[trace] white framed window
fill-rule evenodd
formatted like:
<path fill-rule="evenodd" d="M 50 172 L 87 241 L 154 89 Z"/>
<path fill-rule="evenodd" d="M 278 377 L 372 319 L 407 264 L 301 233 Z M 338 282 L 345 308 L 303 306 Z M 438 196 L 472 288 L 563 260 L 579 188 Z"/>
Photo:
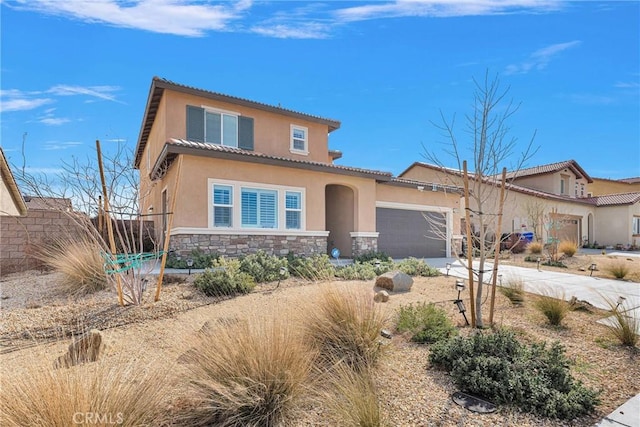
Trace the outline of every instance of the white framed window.
<path fill-rule="evenodd" d="M 234 147 L 238 148 L 238 116 L 224 112 L 212 110 L 205 110 L 205 121 L 204 138 L 205 142 Z"/>
<path fill-rule="evenodd" d="M 245 228 L 278 228 L 278 195 L 276 190 L 269 190 L 243 187 L 241 190 L 241 225 Z"/>
<path fill-rule="evenodd" d="M 635 235 L 640 235 L 640 217 L 633 217 L 632 224 L 632 234 Z"/>
<path fill-rule="evenodd" d="M 300 126 L 295 125 L 291 125 L 291 134 L 290 151 L 293 153 L 308 155 L 308 128 Z"/>
<path fill-rule="evenodd" d="M 286 229 L 301 229 L 301 217 L 302 213 L 301 198 L 301 192 L 295 192 L 287 191 L 285 194 L 285 213 Z"/>
<path fill-rule="evenodd" d="M 226 185 L 213 185 L 213 223 L 214 227 L 232 227 L 233 223 L 233 187 Z"/>

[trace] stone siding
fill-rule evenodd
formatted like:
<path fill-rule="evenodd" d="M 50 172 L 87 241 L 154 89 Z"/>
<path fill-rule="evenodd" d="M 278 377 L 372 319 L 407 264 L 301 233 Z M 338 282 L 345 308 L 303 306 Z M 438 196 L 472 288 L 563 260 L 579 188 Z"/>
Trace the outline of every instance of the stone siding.
<path fill-rule="evenodd" d="M 216 253 L 229 256 L 238 256 L 253 253 L 262 250 L 271 255 L 284 256 L 290 252 L 297 255 L 306 254 L 304 255 L 326 254 L 327 248 L 327 238 L 320 236 L 242 235 L 188 234 L 171 235 L 170 245 L 171 249 L 187 256 L 194 249 L 199 249 L 207 253 Z"/>
<path fill-rule="evenodd" d="M 352 256 L 355 257 L 363 253 L 374 251 L 378 251 L 378 241 L 377 237 L 352 237 Z"/>

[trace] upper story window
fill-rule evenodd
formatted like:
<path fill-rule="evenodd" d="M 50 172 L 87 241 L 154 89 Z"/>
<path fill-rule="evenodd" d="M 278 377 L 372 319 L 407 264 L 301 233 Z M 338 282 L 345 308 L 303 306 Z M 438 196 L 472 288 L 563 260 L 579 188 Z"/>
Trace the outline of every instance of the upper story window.
<path fill-rule="evenodd" d="M 254 127 L 253 118 L 226 111 L 208 109 L 188 105 L 186 112 L 186 136 L 189 141 L 204 142 L 250 150 L 254 150 Z"/>
<path fill-rule="evenodd" d="M 563 195 L 569 195 L 569 187 L 570 177 L 567 175 L 561 175 L 560 178 L 561 178 L 560 183 L 560 194 Z"/>
<path fill-rule="evenodd" d="M 292 153 L 308 155 L 308 128 L 300 126 L 295 125 L 291 125 L 290 150 Z"/>

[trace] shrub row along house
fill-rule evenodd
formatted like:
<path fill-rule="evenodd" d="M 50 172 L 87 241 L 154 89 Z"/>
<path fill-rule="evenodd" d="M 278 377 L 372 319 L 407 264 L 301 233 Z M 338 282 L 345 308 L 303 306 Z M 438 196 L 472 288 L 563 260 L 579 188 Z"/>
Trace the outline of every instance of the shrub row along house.
<path fill-rule="evenodd" d="M 198 248 L 232 256 L 262 250 L 278 255 L 327 253 L 337 247 L 345 258 L 370 250 L 383 251 L 394 257 L 444 257 L 456 250 L 464 214 L 461 184 L 457 172 L 423 163 L 415 163 L 397 177 L 388 172 L 339 165 L 335 163 L 343 154 L 329 148 L 329 135 L 340 128 L 339 121 L 183 85 L 155 77 L 152 81 L 135 154 L 135 167 L 141 171 L 141 212 L 151 215 L 159 234 L 170 233 L 172 249 L 183 252 Z M 544 241 L 553 234 L 582 243 L 637 245 L 640 239 L 640 180 L 616 181 L 598 180 L 599 190 L 629 188 L 622 195 L 591 194 L 590 186 L 596 183 L 574 160 L 522 170 L 510 175 L 502 232 L 507 233 L 531 229 Z"/>

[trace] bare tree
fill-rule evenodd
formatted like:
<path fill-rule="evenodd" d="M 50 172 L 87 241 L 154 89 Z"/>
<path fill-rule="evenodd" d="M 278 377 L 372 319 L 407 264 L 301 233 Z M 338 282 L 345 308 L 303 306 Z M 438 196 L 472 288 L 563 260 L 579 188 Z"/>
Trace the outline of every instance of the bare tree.
<path fill-rule="evenodd" d="M 542 241 L 542 228 L 545 221 L 545 212 L 547 208 L 547 204 L 545 202 L 538 200 L 528 200 L 524 205 L 524 210 L 526 213 L 529 227 L 531 228 L 537 241 Z"/>
<path fill-rule="evenodd" d="M 455 115 L 448 121 L 441 111 L 441 123 L 433 123 L 448 140 L 444 151 L 455 163 L 457 168 L 448 168 L 439 153 L 425 149 L 425 159 L 441 168 L 442 172 L 441 176 L 445 183 L 460 187 L 464 181 L 463 162 L 466 166 L 466 155 L 471 157 L 470 165 L 473 169 L 469 176 L 468 185 L 469 204 L 465 206 L 466 212 L 466 224 L 475 231 L 468 234 L 467 242 L 473 249 L 472 256 L 459 260 L 472 274 L 468 275 L 472 279 L 469 287 L 472 293 L 476 282 L 475 295 L 471 295 L 472 310 L 476 306 L 474 324 L 478 327 L 483 327 L 482 307 L 485 273 L 497 269 L 496 264 L 489 271 L 486 264 L 495 249 L 493 242 L 502 235 L 497 226 L 500 212 L 499 206 L 501 185 L 500 178 L 502 170 L 506 168 L 517 173 L 534 154 L 533 143 L 536 132 L 519 153 L 515 154 L 518 144 L 518 139 L 509 135 L 511 130 L 508 122 L 519 109 L 519 104 L 515 104 L 507 98 L 510 88 L 502 88 L 498 76 L 491 78 L 487 70 L 483 81 L 474 80 L 475 87 L 471 113 L 465 115 L 465 129 L 467 145 L 462 145 L 455 130 Z"/>
<path fill-rule="evenodd" d="M 153 264 L 148 262 L 158 259 L 155 243 L 145 224 L 145 217 L 139 211 L 139 201 L 147 196 L 139 194 L 140 185 L 137 171 L 133 169 L 132 152 L 126 145 L 118 143 L 111 152 L 105 155 L 99 160 L 99 156 L 82 160 L 74 157 L 69 160 L 62 160 L 60 172 L 50 176 L 43 173 L 29 174 L 23 164 L 16 178 L 21 188 L 32 196 L 40 199 L 48 208 L 62 212 L 70 219 L 84 239 L 90 239 L 103 254 L 105 261 L 105 271 L 109 280 L 117 290 L 120 303 L 141 304 L 148 276 L 153 268 Z M 113 245 L 106 233 L 107 225 L 111 227 L 113 232 Z M 70 199 L 72 207 L 67 203 L 60 203 Z M 101 171 L 104 178 L 104 189 L 101 177 Z M 145 249 L 151 249 L 150 253 L 145 253 Z M 98 141 L 96 145 L 99 151 Z"/>

